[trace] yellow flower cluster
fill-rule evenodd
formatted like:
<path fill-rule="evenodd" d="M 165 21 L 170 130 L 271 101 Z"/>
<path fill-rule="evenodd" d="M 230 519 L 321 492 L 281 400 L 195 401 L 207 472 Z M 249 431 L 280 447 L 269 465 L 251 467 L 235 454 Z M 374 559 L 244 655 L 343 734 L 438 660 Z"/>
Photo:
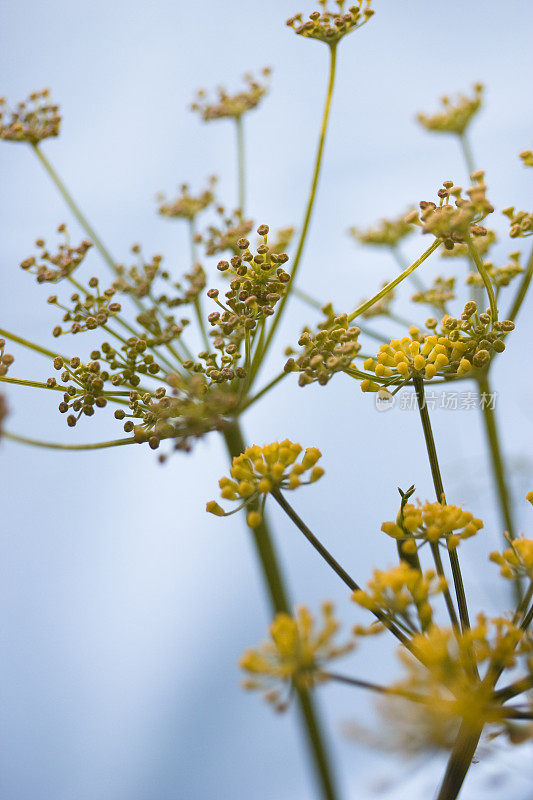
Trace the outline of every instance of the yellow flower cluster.
<path fill-rule="evenodd" d="M 381 246 L 395 247 L 400 240 L 412 233 L 412 228 L 409 222 L 406 222 L 405 217 L 414 210 L 410 209 L 399 217 L 391 219 L 381 219 L 375 226 L 365 229 L 361 229 L 353 226 L 349 229 L 349 233 L 354 239 L 362 244 Z"/>
<path fill-rule="evenodd" d="M 243 684 L 245 689 L 264 691 L 265 699 L 275 706 L 277 710 L 284 710 L 291 688 L 305 688 L 313 686 L 323 680 L 320 672 L 327 662 L 344 655 L 353 649 L 353 642 L 338 646 L 333 641 L 339 629 L 339 624 L 334 615 L 333 603 L 325 602 L 322 605 L 322 625 L 318 625 L 307 607 L 299 606 L 293 616 L 287 613 L 278 613 L 270 626 L 270 639 L 256 648 L 247 650 L 239 661 L 242 669 L 251 676 Z M 284 701 L 281 694 L 283 688 L 287 688 L 287 695 Z"/>
<path fill-rule="evenodd" d="M 231 512 L 225 512 L 215 501 L 207 502 L 206 510 L 218 516 L 226 516 L 239 510 L 249 504 L 257 505 L 257 501 L 261 500 L 260 508 L 249 511 L 247 518 L 248 525 L 254 529 L 262 522 L 262 511 L 267 495 L 274 489 L 294 490 L 301 485 L 305 485 L 315 482 L 324 474 L 324 470 L 316 465 L 322 454 L 316 447 L 307 448 L 300 461 L 298 458 L 302 451 L 302 445 L 285 440 L 260 447 L 255 445 L 247 448 L 244 453 L 234 458 L 230 472 L 231 478 L 222 477 L 219 482 L 222 499 L 241 502 L 239 507 Z"/>
<path fill-rule="evenodd" d="M 505 578 L 527 577 L 533 580 L 533 540 L 525 537 L 518 537 L 508 541 L 510 546 L 501 553 L 495 551 L 490 554 L 490 560 L 500 566 L 500 573 Z M 526 499 L 533 505 L 533 490 L 526 495 Z"/>
<path fill-rule="evenodd" d="M 438 577 L 432 569 L 423 573 L 402 561 L 399 565 L 386 571 L 374 570 L 372 579 L 368 582 L 366 590 L 359 589 L 353 593 L 352 598 L 359 605 L 375 613 L 380 612 L 391 620 L 399 620 L 413 632 L 417 629 L 411 617 L 412 606 L 416 608 L 417 615 L 423 630 L 431 625 L 433 616 L 430 597 L 443 592 L 446 587 L 446 579 Z M 358 627 L 355 633 L 362 633 L 362 629 Z"/>
<path fill-rule="evenodd" d="M 360 330 L 357 326 L 350 327 L 346 313 L 326 319 L 317 333 L 313 334 L 309 329 L 305 329 L 299 339 L 298 343 L 303 349 L 303 353 L 295 359 L 290 357 L 284 366 L 285 372 L 299 371 L 299 385 L 304 386 L 316 381 L 324 387 L 336 372 L 349 370 L 361 346 L 358 341 Z"/>
<path fill-rule="evenodd" d="M 510 224 L 509 234 L 511 238 L 526 237 L 533 235 L 533 213 L 522 211 L 515 212 L 514 206 L 504 209 L 502 213 L 508 217 Z"/>
<path fill-rule="evenodd" d="M 411 640 L 411 644 L 420 661 L 415 660 L 411 654 L 403 648 L 398 653 L 407 671 L 407 677 L 391 686 L 393 692 L 415 695 L 433 723 L 427 726 L 430 730 L 439 719 L 444 726 L 454 719 L 458 722 L 462 719 L 474 725 L 497 724 L 503 721 L 506 711 L 502 704 L 494 700 L 491 683 L 477 680 L 474 676 L 476 668 L 485 663 L 490 663 L 511 666 L 515 664 L 517 647 L 519 653 L 527 652 L 530 648 L 521 630 L 509 620 L 501 618 L 487 620 L 483 615 L 479 615 L 476 626 L 460 635 L 450 629 L 433 626 L 426 633 L 415 635 Z"/>
<path fill-rule="evenodd" d="M 165 195 L 161 193 L 156 196 L 159 203 L 158 212 L 161 216 L 169 218 L 181 218 L 193 220 L 197 214 L 212 204 L 214 200 L 214 190 L 217 180 L 215 176 L 211 176 L 209 180 L 209 187 L 195 196 L 190 193 L 188 184 L 182 184 L 180 188 L 180 193 L 173 201 L 167 201 Z"/>
<path fill-rule="evenodd" d="M 484 262 L 485 267 L 493 285 L 497 288 L 508 286 L 514 278 L 524 272 L 523 268 L 520 264 L 521 252 L 514 252 L 509 255 L 509 262 L 501 267 L 497 267 L 493 263 L 488 261 Z M 484 285 L 481 275 L 477 272 L 470 272 L 466 279 L 466 283 L 471 285 L 480 286 Z"/>
<path fill-rule="evenodd" d="M 27 100 L 18 104 L 13 110 L 7 108 L 5 98 L 0 97 L 0 139 L 16 142 L 27 142 L 35 146 L 42 140 L 51 137 L 57 137 L 59 134 L 61 119 L 58 106 L 50 103 L 50 93 L 48 89 L 30 94 Z M 6 110 L 11 116 L 6 120 Z"/>
<path fill-rule="evenodd" d="M 384 522 L 380 530 L 395 539 L 404 542 L 403 551 L 414 553 L 417 548 L 416 541 L 435 543 L 444 538 L 449 549 L 455 549 L 461 540 L 475 535 L 484 526 L 482 521 L 460 507 L 452 505 L 444 505 L 437 502 L 416 505 L 406 504 L 403 508 L 397 522 Z"/>
<path fill-rule="evenodd" d="M 439 276 L 434 279 L 433 285 L 423 291 L 419 291 L 412 296 L 412 301 L 416 303 L 426 304 L 440 308 L 443 312 L 448 301 L 455 299 L 455 292 L 454 290 L 455 280 L 454 276 L 448 279 Z"/>
<path fill-rule="evenodd" d="M 441 97 L 442 110 L 432 115 L 421 113 L 417 114 L 417 119 L 427 130 L 435 132 L 454 133 L 460 135 L 464 133 L 472 118 L 480 108 L 482 100 L 483 84 L 478 83 L 473 86 L 474 94 L 472 98 L 461 93 L 454 101 L 448 96 Z"/>
<path fill-rule="evenodd" d="M 205 90 L 198 90 L 195 101 L 191 104 L 191 109 L 198 112 L 205 122 L 223 118 L 240 118 L 244 113 L 257 107 L 268 90 L 271 68 L 265 67 L 260 73 L 265 82 L 261 83 L 248 73 L 243 76 L 247 88 L 241 92 L 231 95 L 223 88 L 218 88 L 218 98 L 213 102 L 208 102 Z"/>
<path fill-rule="evenodd" d="M 372 0 L 365 0 L 365 5 L 363 9 L 363 0 L 358 0 L 352 5 L 345 9 L 346 4 L 345 0 L 334 0 L 338 10 L 334 11 L 328 10 L 328 0 L 317 0 L 322 7 L 322 12 L 316 11 L 311 13 L 308 20 L 304 22 L 301 12 L 287 20 L 287 25 L 293 29 L 296 34 L 321 41 L 331 45 L 335 44 L 346 35 L 365 24 L 375 12 L 370 7 Z"/>
<path fill-rule="evenodd" d="M 505 346 L 503 339 L 507 333 L 514 329 L 514 323 L 509 320 L 492 322 L 489 313 L 478 314 L 476 303 L 470 300 L 466 305 L 460 319 L 449 316 L 443 317 L 439 331 L 437 321 L 431 318 L 426 321 L 431 333 L 421 335 L 418 328 L 412 327 L 409 331 L 409 335 L 382 345 L 375 359 L 370 357 L 363 362 L 365 370 L 372 372 L 383 384 L 390 385 L 406 382 L 414 377 L 430 380 L 438 376 L 442 378 L 454 378 L 464 376 L 474 368 L 483 368 L 489 363 L 494 353 L 504 352 Z M 370 378 L 362 381 L 361 386 L 362 392 L 378 392 L 382 385 Z"/>
<path fill-rule="evenodd" d="M 519 155 L 525 167 L 526 166 L 533 167 L 533 150 L 523 150 Z"/>
<path fill-rule="evenodd" d="M 490 560 L 499 565 L 501 575 L 506 578 L 513 578 L 525 576 L 533 579 L 533 540 L 525 537 L 514 538 L 510 543 L 511 546 L 502 553 L 494 552 L 490 553 Z"/>
<path fill-rule="evenodd" d="M 462 196 L 462 188 L 454 185 L 452 180 L 444 181 L 442 187 L 437 193 L 440 200 L 438 205 L 431 201 L 420 201 L 420 214 L 415 211 L 407 215 L 406 220 L 411 223 L 420 225 L 424 234 L 431 234 L 442 241 L 446 249 L 452 251 L 457 243 L 464 243 L 470 235 L 484 236 L 488 232 L 478 223 L 495 210 L 486 197 L 486 185 L 484 181 L 484 172 L 480 170 L 471 174 L 473 185 L 465 191 L 468 199 Z M 454 197 L 454 205 L 450 204 Z"/>

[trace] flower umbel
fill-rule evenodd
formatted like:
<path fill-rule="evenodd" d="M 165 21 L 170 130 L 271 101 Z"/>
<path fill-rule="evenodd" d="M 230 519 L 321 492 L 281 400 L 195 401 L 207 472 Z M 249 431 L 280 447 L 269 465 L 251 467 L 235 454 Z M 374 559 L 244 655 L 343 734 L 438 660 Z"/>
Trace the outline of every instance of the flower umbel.
<path fill-rule="evenodd" d="M 371 371 L 387 385 L 406 383 L 414 377 L 430 380 L 438 376 L 445 378 L 459 378 L 476 368 L 484 368 L 494 355 L 505 350 L 504 336 L 515 328 L 511 320 L 492 321 L 488 312 L 478 313 L 475 301 L 468 301 L 459 320 L 447 315 L 442 318 L 439 330 L 437 321 L 433 318 L 427 319 L 426 324 L 431 330 L 421 335 L 419 328 L 413 327 L 409 330 L 409 335 L 382 345 L 375 359 L 370 357 L 363 362 L 365 370 Z M 361 385 L 362 391 L 378 391 L 380 387 L 375 381 L 364 379 Z"/>
<path fill-rule="evenodd" d="M 268 66 L 261 70 L 262 83 L 254 78 L 249 72 L 244 75 L 244 81 L 247 87 L 244 91 L 231 95 L 223 88 L 218 88 L 218 98 L 213 101 L 208 101 L 205 90 L 198 90 L 195 100 L 191 106 L 192 110 L 198 112 L 204 121 L 208 122 L 216 119 L 227 118 L 239 118 L 246 112 L 257 107 L 268 90 L 271 70 Z"/>
<path fill-rule="evenodd" d="M 16 142 L 26 142 L 36 146 L 44 139 L 58 136 L 60 127 L 61 119 L 58 106 L 50 103 L 50 92 L 48 88 L 44 90 L 30 94 L 27 100 L 20 103 L 12 110 L 8 108 L 4 97 L 0 99 L 0 139 Z"/>
<path fill-rule="evenodd" d="M 35 245 L 40 249 L 40 253 L 37 257 L 31 256 L 22 261 L 20 265 L 23 270 L 35 275 L 38 283 L 49 282 L 55 283 L 73 273 L 82 262 L 92 245 L 90 241 L 84 240 L 76 247 L 71 247 L 67 229 L 65 224 L 60 224 L 57 229 L 58 233 L 63 234 L 64 241 L 60 243 L 58 250 L 54 255 L 49 252 L 43 239 L 37 239 Z"/>
<path fill-rule="evenodd" d="M 240 660 L 240 666 L 250 677 L 243 682 L 244 689 L 263 691 L 266 700 L 275 706 L 276 710 L 281 711 L 286 708 L 288 697 L 293 689 L 308 688 L 316 685 L 325 679 L 321 676 L 321 669 L 330 661 L 344 655 L 353 649 L 353 642 L 338 646 L 333 641 L 339 629 L 339 624 L 334 615 L 333 603 L 325 602 L 322 605 L 322 625 L 318 625 L 306 606 L 299 606 L 294 615 L 278 613 L 270 626 L 270 639 L 256 648 L 247 650 Z M 288 692 L 285 697 L 281 697 L 284 689 Z"/>
<path fill-rule="evenodd" d="M 452 133 L 461 135 L 465 132 L 473 117 L 479 109 L 482 103 L 483 85 L 478 83 L 473 86 L 474 92 L 473 97 L 469 97 L 463 94 L 458 95 L 454 100 L 447 96 L 441 97 L 442 110 L 432 115 L 421 113 L 417 114 L 417 119 L 427 130 L 435 132 Z"/>
<path fill-rule="evenodd" d="M 267 495 L 275 489 L 291 490 L 315 482 L 324 474 L 324 470 L 316 465 L 322 454 L 316 447 L 307 448 L 299 461 L 298 457 L 302 451 L 301 445 L 287 440 L 262 446 L 249 446 L 242 454 L 234 458 L 230 472 L 231 478 L 223 477 L 219 482 L 222 499 L 240 502 L 238 508 L 231 512 L 225 512 L 214 500 L 207 503 L 206 510 L 218 516 L 227 516 L 250 504 L 256 507 L 260 499 L 260 509 L 249 511 L 247 519 L 248 525 L 253 528 L 258 526 L 262 519 L 262 512 Z"/>
<path fill-rule="evenodd" d="M 375 225 L 366 229 L 362 229 L 352 226 L 348 232 L 355 240 L 362 244 L 381 246 L 395 247 L 400 240 L 411 234 L 413 229 L 410 224 L 405 218 L 408 214 L 412 213 L 412 208 L 398 218 L 388 219 L 382 219 Z"/>
<path fill-rule="evenodd" d="M 346 8 L 347 4 L 344 0 L 335 0 L 336 11 L 329 10 L 328 0 L 318 0 L 323 12 L 316 11 L 311 13 L 307 21 L 303 22 L 303 15 L 299 13 L 287 20 L 287 25 L 293 29 L 296 34 L 321 41 L 331 45 L 337 44 L 343 37 L 367 22 L 374 13 L 370 6 L 372 0 L 360 0 Z"/>
<path fill-rule="evenodd" d="M 478 223 L 495 210 L 486 197 L 486 186 L 484 182 L 484 172 L 480 170 L 471 174 L 471 179 L 475 182 L 466 192 L 468 199 L 463 197 L 461 187 L 455 186 L 452 181 L 443 181 L 443 188 L 439 189 L 438 194 L 440 201 L 438 207 L 435 202 L 420 201 L 420 215 L 416 211 L 407 215 L 406 220 L 412 223 L 420 225 L 424 234 L 430 233 L 442 241 L 447 250 L 453 250 L 456 244 L 465 242 L 469 235 L 484 236 L 488 231 Z M 456 199 L 454 205 L 450 204 L 452 198 Z"/>
<path fill-rule="evenodd" d="M 435 543 L 444 541 L 449 549 L 455 549 L 461 540 L 474 536 L 483 526 L 482 521 L 460 507 L 452 505 L 446 505 L 439 502 L 427 503 L 417 505 L 409 504 L 404 505 L 396 522 L 389 521 L 382 524 L 381 530 L 396 540 L 403 542 L 403 551 L 412 553 L 426 542 Z"/>
<path fill-rule="evenodd" d="M 157 199 L 159 203 L 158 212 L 161 216 L 168 218 L 183 218 L 189 220 L 193 220 L 200 212 L 204 210 L 212 204 L 214 200 L 214 190 L 217 180 L 215 176 L 211 176 L 209 180 L 209 186 L 197 195 L 190 194 L 189 185 L 184 183 L 180 187 L 180 193 L 174 200 L 168 201 L 163 193 L 157 194 Z"/>

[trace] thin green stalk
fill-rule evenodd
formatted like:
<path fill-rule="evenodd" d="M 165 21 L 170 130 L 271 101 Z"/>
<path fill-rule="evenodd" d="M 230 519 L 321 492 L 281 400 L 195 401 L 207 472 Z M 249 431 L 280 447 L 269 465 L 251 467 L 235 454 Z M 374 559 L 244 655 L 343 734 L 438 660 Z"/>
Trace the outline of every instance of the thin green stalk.
<path fill-rule="evenodd" d="M 389 248 L 396 262 L 401 270 L 405 270 L 407 266 L 407 263 L 399 249 L 398 245 L 391 245 Z M 426 291 L 425 284 L 417 274 L 414 273 L 410 275 L 410 279 L 417 291 L 422 293 Z"/>
<path fill-rule="evenodd" d="M 93 450 L 114 447 L 137 443 L 134 437 L 95 443 L 81 444 L 65 444 L 39 440 L 14 434 L 2 429 L 2 436 L 9 440 L 28 445 L 33 446 L 50 449 L 70 451 L 83 450 Z"/>
<path fill-rule="evenodd" d="M 490 402 L 481 402 L 482 413 L 486 436 L 491 456 L 491 467 L 500 505 L 501 514 L 506 530 L 511 538 L 515 539 L 516 531 L 513 519 L 511 499 L 506 479 L 506 472 L 495 412 Z M 492 393 L 488 372 L 482 372 L 476 377 L 481 396 L 490 397 Z"/>
<path fill-rule="evenodd" d="M 42 346 L 23 338 L 4 329 L 0 329 L 0 336 L 13 342 L 19 344 L 40 354 L 53 359 L 57 357 L 64 358 L 61 355 Z"/>
<path fill-rule="evenodd" d="M 469 179 L 471 175 L 475 171 L 475 167 L 472 150 L 467 136 L 464 131 L 459 137 L 460 144 L 462 153 L 464 158 L 468 173 Z"/>
<path fill-rule="evenodd" d="M 516 295 L 509 312 L 506 318 L 512 321 L 515 320 L 526 296 L 530 284 L 533 277 L 533 248 L 532 250 L 525 271 L 518 288 Z"/>
<path fill-rule="evenodd" d="M 412 264 L 393 280 L 384 286 L 376 295 L 360 304 L 348 317 L 348 321 L 352 321 L 358 316 L 362 314 L 373 306 L 377 302 L 383 298 L 387 293 L 393 289 L 416 270 L 441 244 L 440 239 L 435 239 L 432 245 Z"/>
<path fill-rule="evenodd" d="M 241 408 L 241 412 L 248 408 L 252 405 L 284 378 L 290 373 L 281 372 L 261 389 L 260 391 L 250 398 L 248 398 Z"/>
<path fill-rule="evenodd" d="M 303 521 L 278 489 L 274 489 L 271 493 L 274 498 L 296 526 L 315 549 L 351 591 L 359 591 L 361 588 L 324 546 Z M 379 611 L 371 611 L 382 624 L 390 630 L 407 649 L 412 650 L 411 644 L 406 636 L 401 632 L 397 626 L 388 619 L 385 614 Z"/>
<path fill-rule="evenodd" d="M 446 500 L 430 419 L 425 398 L 424 385 L 422 378 L 413 378 L 413 383 L 416 395 L 434 486 L 438 502 L 445 504 Z M 470 629 L 470 623 L 466 598 L 458 556 L 456 550 L 448 549 L 449 558 L 455 587 L 462 631 Z M 448 589 L 444 595 L 452 624 L 457 629 L 457 617 Z M 443 576 L 443 572 L 438 543 L 430 543 L 439 576 Z"/>
<path fill-rule="evenodd" d="M 210 345 L 207 334 L 204 320 L 201 300 L 199 296 L 197 296 L 193 303 L 198 325 L 202 340 L 206 350 L 210 351 Z M 198 259 L 196 241 L 196 232 L 194 218 L 189 218 L 189 231 L 190 243 L 191 257 L 193 265 L 197 263 Z"/>
<path fill-rule="evenodd" d="M 245 208 L 246 191 L 245 184 L 245 152 L 244 131 L 244 127 L 242 115 L 235 118 L 236 126 L 237 155 L 238 173 L 238 203 L 241 214 L 244 218 Z"/>
<path fill-rule="evenodd" d="M 466 241 L 470 256 L 474 262 L 485 286 L 489 300 L 490 309 L 493 323 L 498 319 L 498 312 L 496 300 L 491 280 L 483 261 L 476 247 L 473 242 L 471 235 L 467 234 Z"/>
<path fill-rule="evenodd" d="M 320 787 L 321 797 L 325 800 L 336 800 L 338 794 L 330 762 L 330 758 L 312 696 L 304 689 L 299 689 L 297 693 L 300 714 L 316 776 Z M 290 604 L 273 542 L 265 516 L 258 527 L 251 530 L 252 539 L 259 561 L 272 611 L 290 613 Z M 230 460 L 244 452 L 246 446 L 238 421 L 233 421 L 222 431 Z"/>
<path fill-rule="evenodd" d="M 533 688 L 533 675 L 529 675 L 495 692 L 494 699 L 499 701 L 504 702 L 528 691 Z"/>
<path fill-rule="evenodd" d="M 51 164 L 38 145 L 31 145 L 31 147 L 62 196 L 70 210 L 99 252 L 112 271 L 116 274 L 117 270 L 117 266 L 115 261 L 84 215 L 79 208 L 63 182 Z"/>
<path fill-rule="evenodd" d="M 489 398 L 488 402 L 481 402 L 481 410 L 484 426 L 485 437 L 487 442 L 490 455 L 490 464 L 497 495 L 501 518 L 509 537 L 514 540 L 516 534 L 516 530 L 513 517 L 511 497 L 506 477 L 506 471 L 495 412 L 489 401 L 492 394 L 488 371 L 483 371 L 476 378 L 481 398 Z M 520 579 L 516 578 L 514 582 L 514 589 L 515 599 L 520 603 L 522 595 L 522 587 Z"/>
<path fill-rule="evenodd" d="M 334 43 L 330 48 L 330 61 L 329 76 L 324 109 L 315 160 L 312 180 L 302 227 L 292 267 L 290 280 L 287 286 L 286 292 L 279 303 L 278 308 L 264 346 L 262 353 L 266 353 L 274 336 L 296 277 L 306 241 L 308 230 L 312 215 L 320 173 L 331 105 L 335 81 L 337 49 Z"/>
<path fill-rule="evenodd" d="M 483 728 L 479 727 L 471 728 L 463 719 L 453 749 L 450 756 L 444 777 L 436 800 L 455 800 L 458 796 L 467 773 L 471 765 Z"/>

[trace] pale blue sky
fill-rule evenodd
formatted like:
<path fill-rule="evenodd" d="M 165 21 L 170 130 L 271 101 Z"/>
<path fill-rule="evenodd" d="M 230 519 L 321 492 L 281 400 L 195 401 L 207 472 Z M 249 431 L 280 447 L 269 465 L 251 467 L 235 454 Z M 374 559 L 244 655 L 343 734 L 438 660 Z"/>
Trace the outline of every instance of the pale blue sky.
<path fill-rule="evenodd" d="M 214 436 L 162 468 L 147 448 L 64 455 L 3 444 L 0 455 L 2 505 L 2 692 L 0 793 L 5 800 L 207 800 L 218 798 L 277 800 L 314 797 L 293 716 L 276 717 L 259 699 L 240 692 L 236 659 L 244 648 L 262 638 L 268 617 L 247 533 L 242 523 L 208 517 L 203 511 L 227 465 L 221 443 Z M 299 224 L 309 180 L 326 79 L 327 48 L 293 35 L 283 22 L 299 8 L 290 0 L 184 3 L 167 0 L 11 2 L 0 0 L 0 93 L 15 103 L 33 89 L 50 86 L 65 115 L 60 139 L 43 147 L 118 260 L 125 260 L 131 243 L 141 241 L 147 253 L 161 252 L 179 272 L 187 268 L 186 231 L 154 215 L 154 194 L 187 180 L 198 188 L 213 171 L 220 175 L 220 195 L 229 206 L 235 203 L 233 131 L 228 123 L 204 125 L 186 110 L 197 86 L 238 86 L 242 72 L 273 66 L 272 93 L 247 121 L 250 213 L 273 226 Z M 384 255 L 353 247 L 345 229 L 400 212 L 412 202 L 432 198 L 443 179 L 467 180 L 454 139 L 428 135 L 414 124 L 415 111 L 435 109 L 440 93 L 464 90 L 480 79 L 486 84 L 486 106 L 471 129 L 477 164 L 486 168 L 490 194 L 499 206 L 531 206 L 531 179 L 517 159 L 517 152 L 532 145 L 531 88 L 533 6 L 528 0 L 478 3 L 375 0 L 375 18 L 343 43 L 319 197 L 300 279 L 302 288 L 348 308 L 397 270 Z M 376 563 L 390 564 L 395 554 L 378 533 L 381 521 L 396 512 L 398 486 L 416 482 L 420 497 L 432 496 L 431 484 L 416 413 L 375 413 L 372 400 L 347 378 L 339 377 L 326 388 L 299 389 L 291 378 L 244 419 L 247 436 L 260 443 L 286 437 L 322 448 L 327 476 L 294 503 L 362 582 Z M 48 294 L 17 267 L 39 235 L 53 242 L 55 225 L 67 220 L 74 238 L 80 233 L 27 147 L 4 144 L 0 147 L 1 325 L 45 342 L 56 319 L 44 300 Z M 476 412 L 436 412 L 435 430 L 449 496 L 486 518 L 486 539 L 465 546 L 465 574 L 475 604 L 498 611 L 490 582 L 495 572 L 479 571 L 479 560 L 497 543 L 499 530 Z M 503 392 L 497 401 L 518 495 L 531 483 L 531 377 L 524 373 L 522 355 L 532 338 L 528 312 L 496 372 Z M 343 800 L 359 797 L 382 761 L 340 735 L 341 723 L 351 718 L 370 722 L 371 707 L 363 696 L 330 686 L 320 693 L 340 770 Z M 336 599 L 347 627 L 356 617 L 342 586 L 273 508 L 278 541 L 295 600 L 315 606 L 325 597 Z M 56 399 L 25 389 L 9 391 L 11 430 L 44 438 L 87 441 L 118 436 L 118 425 L 95 417 L 71 433 L 56 410 Z M 395 667 L 390 646 L 372 646 L 354 655 L 353 674 L 383 679 Z M 294 302 L 282 329 L 271 369 L 274 375 L 283 348 L 314 315 Z M 43 379 L 52 374 L 46 361 L 13 349 L 18 359 L 11 374 Z M 414 235 L 404 249 L 415 258 L 427 243 Z M 442 262 L 428 263 L 427 274 L 438 275 Z M 504 240 L 497 252 L 503 259 L 512 248 Z M 90 270 L 105 272 L 92 252 Z M 502 240 L 506 225 L 496 214 Z"/>

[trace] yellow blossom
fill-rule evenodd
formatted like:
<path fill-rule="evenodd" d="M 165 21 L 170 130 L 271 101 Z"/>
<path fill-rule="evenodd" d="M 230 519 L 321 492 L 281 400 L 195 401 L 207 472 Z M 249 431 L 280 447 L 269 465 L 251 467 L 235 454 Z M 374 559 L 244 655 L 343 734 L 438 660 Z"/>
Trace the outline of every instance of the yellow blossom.
<path fill-rule="evenodd" d="M 433 613 L 429 598 L 444 591 L 446 587 L 446 581 L 438 577 L 432 569 L 423 573 L 402 561 L 398 566 L 385 571 L 375 569 L 372 578 L 368 583 L 366 590 L 359 589 L 353 593 L 352 598 L 359 605 L 373 612 L 379 612 L 393 621 L 401 620 L 402 624 L 412 631 L 418 630 L 412 616 L 412 609 L 416 610 L 418 618 L 423 631 L 432 624 Z"/>
<path fill-rule="evenodd" d="M 293 490 L 302 485 L 307 485 L 316 481 L 324 474 L 324 470 L 316 465 L 322 454 L 316 447 L 307 448 L 301 457 L 302 445 L 285 440 L 260 447 L 255 445 L 247 448 L 243 453 L 233 459 L 230 477 L 222 477 L 219 482 L 222 499 L 239 502 L 238 508 L 231 512 L 226 512 L 214 501 L 207 503 L 206 510 L 218 516 L 226 516 L 235 512 L 246 506 L 251 505 L 252 509 L 246 518 L 251 528 L 257 527 L 262 521 L 262 512 L 267 495 L 275 489 Z"/>
<path fill-rule="evenodd" d="M 299 606 L 293 616 L 287 613 L 278 613 L 271 624 L 269 640 L 255 648 L 246 651 L 239 662 L 242 669 L 250 676 L 243 683 L 244 688 L 262 691 L 267 701 L 275 705 L 278 710 L 284 710 L 290 691 L 294 688 L 309 688 L 324 680 L 320 672 L 328 662 L 353 650 L 353 642 L 338 646 L 333 641 L 339 629 L 339 624 L 335 617 L 333 604 L 325 601 L 322 605 L 322 622 L 319 626 L 306 606 Z M 286 699 L 281 698 L 284 687 L 287 691 Z"/>
<path fill-rule="evenodd" d="M 411 208 L 398 218 L 388 219 L 382 219 L 375 225 L 366 229 L 361 229 L 353 226 L 349 229 L 349 233 L 354 239 L 362 244 L 381 246 L 395 247 L 399 241 L 409 235 L 413 230 L 409 222 L 406 222 L 405 217 L 414 210 Z"/>
<path fill-rule="evenodd" d="M 422 544 L 426 542 L 436 543 L 444 539 L 449 549 L 455 549 L 461 540 L 475 535 L 483 526 L 482 521 L 460 507 L 452 505 L 444 505 L 439 502 L 427 503 L 415 505 L 406 503 L 401 512 L 397 522 L 384 522 L 381 529 L 385 533 L 395 539 L 406 543 L 418 541 Z"/>

